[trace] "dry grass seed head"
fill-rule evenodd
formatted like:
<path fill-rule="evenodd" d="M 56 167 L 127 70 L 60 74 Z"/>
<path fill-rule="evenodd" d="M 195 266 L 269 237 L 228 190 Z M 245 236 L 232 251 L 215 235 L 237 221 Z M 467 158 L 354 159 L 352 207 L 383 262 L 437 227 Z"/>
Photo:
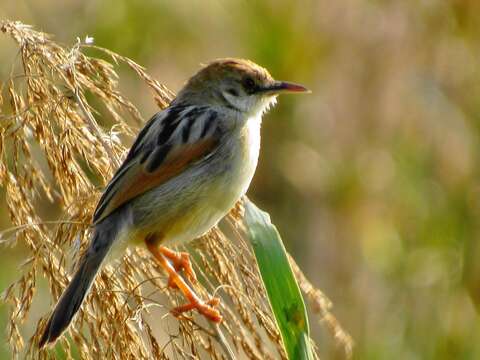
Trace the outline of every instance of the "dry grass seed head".
<path fill-rule="evenodd" d="M 72 48 L 65 48 L 52 41 L 49 36 L 19 22 L 5 22 L 0 29 L 18 43 L 21 62 L 20 74 L 12 74 L 0 91 L 0 105 L 5 110 L 0 117 L 0 178 L 5 189 L 8 213 L 15 227 L 6 243 L 21 242 L 27 248 L 29 261 L 22 266 L 22 276 L 3 293 L 3 300 L 11 305 L 7 335 L 14 359 L 23 356 L 46 359 L 55 356 L 47 350 L 38 353 L 35 345 L 47 318 L 40 319 L 35 333 L 25 349 L 25 336 L 19 327 L 29 315 L 39 275 L 46 278 L 55 303 L 68 282 L 72 260 L 78 260 L 88 243 L 90 218 L 99 193 L 86 172 L 87 168 L 106 184 L 126 151 L 118 136 L 135 134 L 126 119 L 130 119 L 137 125 L 144 122 L 139 110 L 117 89 L 118 77 L 114 65 L 105 60 L 85 55 L 85 49 L 99 51 L 117 63 L 126 63 L 153 91 L 156 102 L 163 109 L 175 95 L 147 74 L 143 68 L 131 60 L 107 50 L 78 41 Z M 182 321 L 173 318 L 167 310 L 184 301 L 166 286 L 166 275 L 142 248 L 127 250 L 122 260 L 113 266 L 106 266 L 98 277 L 80 312 L 60 342 L 65 356 L 72 359 L 73 343 L 81 358 L 159 358 L 163 359 L 188 357 L 231 358 L 229 352 L 233 346 L 239 358 L 262 359 L 285 357 L 280 336 L 270 311 L 252 252 L 239 232 L 243 209 L 239 206 L 233 210 L 228 219 L 239 236 L 231 242 L 221 230 L 215 228 L 192 249 L 196 270 L 202 280 L 195 288 L 204 298 L 213 294 L 222 298 L 221 308 L 226 320 L 217 328 L 196 315 L 185 315 Z M 108 135 L 99 127 L 94 116 L 100 110 L 91 108 L 86 99 L 87 92 L 95 97 L 116 125 Z M 63 219 L 52 224 L 44 222 L 36 206 L 41 199 L 54 202 L 62 212 Z M 67 256 L 74 248 L 73 256 Z"/>

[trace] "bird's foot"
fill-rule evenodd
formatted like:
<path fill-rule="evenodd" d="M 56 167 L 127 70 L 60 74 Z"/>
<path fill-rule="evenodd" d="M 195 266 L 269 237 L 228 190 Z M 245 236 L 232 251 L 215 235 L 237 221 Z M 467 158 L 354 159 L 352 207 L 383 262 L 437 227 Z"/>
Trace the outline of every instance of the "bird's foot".
<path fill-rule="evenodd" d="M 171 311 L 176 317 L 185 312 L 196 309 L 201 314 L 211 321 L 218 323 L 222 321 L 222 317 L 219 311 L 215 307 L 221 301 L 217 298 L 212 298 L 206 302 L 200 299 L 194 291 L 189 285 L 177 272 L 175 264 L 184 269 L 186 274 L 193 283 L 197 281 L 190 263 L 188 254 L 184 253 L 177 253 L 166 248 L 157 246 L 155 239 L 149 238 L 146 242 L 147 247 L 167 273 L 169 276 L 169 284 L 180 290 L 189 302 L 186 304 L 175 308 Z"/>
<path fill-rule="evenodd" d="M 206 317 L 209 320 L 216 323 L 220 323 L 223 318 L 219 311 L 215 308 L 220 302 L 219 298 L 214 297 L 206 302 L 198 299 L 198 298 L 193 300 L 189 303 L 175 308 L 171 310 L 172 314 L 177 317 L 185 312 L 196 309 L 199 313 Z"/>
<path fill-rule="evenodd" d="M 177 271 L 184 271 L 186 276 L 190 282 L 194 284 L 197 282 L 197 278 L 192 266 L 190 259 L 190 255 L 186 252 L 180 252 L 174 251 L 164 246 L 160 246 L 159 250 L 163 256 L 167 258 L 172 264 L 173 268 Z M 172 288 L 178 288 L 175 283 L 174 278 L 170 274 L 168 282 L 168 286 Z"/>

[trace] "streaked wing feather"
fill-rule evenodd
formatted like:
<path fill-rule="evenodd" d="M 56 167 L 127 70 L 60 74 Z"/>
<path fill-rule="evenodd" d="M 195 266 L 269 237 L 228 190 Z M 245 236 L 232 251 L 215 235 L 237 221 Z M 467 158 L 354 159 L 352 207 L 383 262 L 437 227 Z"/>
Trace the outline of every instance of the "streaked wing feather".
<path fill-rule="evenodd" d="M 94 215 L 93 222 L 97 223 L 124 204 L 138 196 L 174 178 L 194 163 L 204 158 L 214 151 L 218 143 L 218 134 L 214 131 L 202 131 L 200 138 L 192 138 L 188 136 L 193 122 L 201 122 L 200 126 L 212 128 L 212 123 L 215 117 L 211 112 L 205 113 L 195 108 L 190 112 L 173 109 L 166 110 L 156 115 L 145 127 L 140 133 L 124 162 L 110 182 L 100 200 Z"/>
<path fill-rule="evenodd" d="M 121 190 L 110 199 L 107 206 L 102 214 L 102 218 L 106 216 L 119 207 L 136 197 L 166 182 L 181 173 L 193 163 L 203 158 L 214 149 L 215 142 L 212 140 L 207 140 L 195 145 L 187 145 L 169 154 L 167 159 L 152 172 L 148 171 L 143 164 L 138 163 L 131 167 L 125 175 L 121 184 Z"/>

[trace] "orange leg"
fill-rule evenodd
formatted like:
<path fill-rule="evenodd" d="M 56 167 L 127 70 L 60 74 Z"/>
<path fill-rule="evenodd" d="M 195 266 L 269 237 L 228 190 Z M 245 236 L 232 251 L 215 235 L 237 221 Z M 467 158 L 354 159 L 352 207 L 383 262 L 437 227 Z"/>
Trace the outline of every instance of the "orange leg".
<path fill-rule="evenodd" d="M 222 321 L 222 317 L 219 311 L 213 307 L 219 303 L 219 299 L 213 298 L 206 302 L 202 301 L 195 293 L 185 281 L 177 272 L 175 268 L 167 259 L 165 252 L 169 255 L 173 252 L 178 260 L 178 254 L 170 250 L 166 251 L 164 247 L 159 248 L 153 238 L 146 238 L 146 246 L 169 275 L 169 283 L 175 284 L 178 289 L 182 292 L 184 296 L 188 299 L 189 303 L 185 305 L 174 308 L 171 312 L 176 316 L 178 316 L 184 312 L 196 309 L 201 314 L 211 321 L 218 323 Z M 185 267 L 187 274 L 189 269 Z"/>
<path fill-rule="evenodd" d="M 184 270 L 187 277 L 192 283 L 196 283 L 197 281 L 196 275 L 191 264 L 189 254 L 185 252 L 177 252 L 167 248 L 165 246 L 161 246 L 157 249 L 159 249 L 163 256 L 170 260 L 175 270 L 178 271 Z M 168 284 L 172 287 L 176 286 L 171 277 L 170 276 Z"/>

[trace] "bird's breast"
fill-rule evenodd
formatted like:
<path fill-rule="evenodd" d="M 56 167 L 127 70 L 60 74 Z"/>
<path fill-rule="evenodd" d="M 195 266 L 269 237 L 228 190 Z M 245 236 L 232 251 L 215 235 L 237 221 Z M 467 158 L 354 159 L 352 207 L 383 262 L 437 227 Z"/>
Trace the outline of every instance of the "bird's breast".
<path fill-rule="evenodd" d="M 136 214 L 140 214 L 139 226 L 143 232 L 159 232 L 163 234 L 166 243 L 180 243 L 191 240 L 204 234 L 221 220 L 247 191 L 254 174 L 258 160 L 260 145 L 260 119 L 252 118 L 247 121 L 244 126 L 235 133 L 229 134 L 216 151 L 206 162 L 197 165 L 168 184 L 145 195 L 140 204 L 136 209 Z"/>
<path fill-rule="evenodd" d="M 247 191 L 254 174 L 257 166 L 260 148 L 260 126 L 261 120 L 259 116 L 249 119 L 243 129 L 239 138 L 239 155 L 238 159 L 237 170 L 240 174 L 238 174 L 241 184 L 239 184 L 242 190 L 242 196 Z"/>

